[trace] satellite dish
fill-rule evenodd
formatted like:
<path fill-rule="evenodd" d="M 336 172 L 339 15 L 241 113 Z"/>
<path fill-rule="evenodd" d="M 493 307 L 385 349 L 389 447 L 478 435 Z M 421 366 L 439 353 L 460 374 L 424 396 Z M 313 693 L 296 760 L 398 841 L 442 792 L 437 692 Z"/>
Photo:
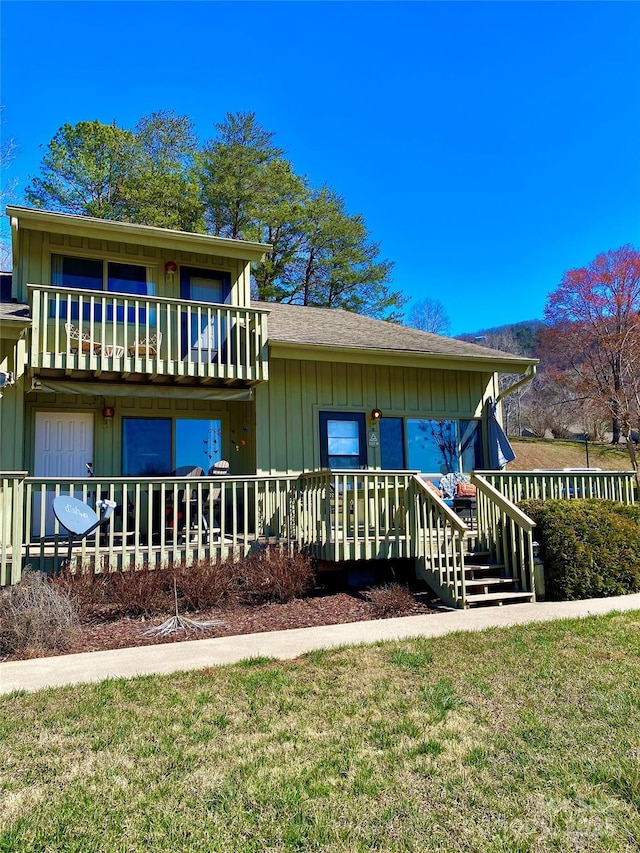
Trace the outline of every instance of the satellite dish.
<path fill-rule="evenodd" d="M 100 519 L 94 510 L 86 504 L 74 497 L 66 495 L 62 495 L 55 498 L 53 502 L 53 511 L 55 516 L 61 525 L 68 531 L 82 538 L 99 523 Z"/>
<path fill-rule="evenodd" d="M 104 521 L 110 518 L 116 506 L 115 500 L 103 499 L 97 501 L 96 508 L 100 511 L 100 516 L 86 504 L 74 497 L 67 495 L 60 495 L 54 499 L 52 506 L 54 514 L 59 523 L 69 533 L 69 541 L 67 561 L 70 566 L 72 547 L 74 539 L 84 539 Z"/>

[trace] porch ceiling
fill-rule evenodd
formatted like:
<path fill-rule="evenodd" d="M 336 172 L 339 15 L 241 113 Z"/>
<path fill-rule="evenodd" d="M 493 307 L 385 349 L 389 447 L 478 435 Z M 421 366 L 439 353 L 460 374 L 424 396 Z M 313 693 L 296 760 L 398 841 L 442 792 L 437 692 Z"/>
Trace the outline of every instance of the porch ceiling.
<path fill-rule="evenodd" d="M 98 382 L 72 380 L 68 381 L 39 376 L 34 378 L 34 383 L 40 383 L 32 389 L 41 392 L 107 397 L 136 397 L 155 398 L 159 397 L 186 398 L 207 401 L 247 401 L 253 398 L 252 388 L 237 388 L 213 386 L 191 386 L 183 384 L 170 385 Z"/>

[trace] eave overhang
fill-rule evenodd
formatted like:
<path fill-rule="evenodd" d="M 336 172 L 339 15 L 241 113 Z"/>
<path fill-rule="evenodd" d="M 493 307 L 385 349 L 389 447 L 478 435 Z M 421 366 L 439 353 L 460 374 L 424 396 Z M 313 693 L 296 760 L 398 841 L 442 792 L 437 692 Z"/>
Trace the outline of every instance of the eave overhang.
<path fill-rule="evenodd" d="M 160 247 L 165 250 L 194 252 L 251 261 L 259 261 L 273 247 L 269 244 L 184 232 L 156 227 L 33 209 L 9 205 L 5 211 L 10 218 L 13 231 L 23 228 L 54 233 L 71 234 L 97 239 L 105 239 L 156 247 Z"/>
<path fill-rule="evenodd" d="M 372 348 L 307 345 L 269 340 L 270 357 L 276 358 L 330 362 L 342 362 L 463 371 L 489 373 L 502 373 L 525 374 L 538 364 L 538 360 L 515 356 L 508 359 L 483 355 L 467 355 L 394 350 L 386 348 Z"/>

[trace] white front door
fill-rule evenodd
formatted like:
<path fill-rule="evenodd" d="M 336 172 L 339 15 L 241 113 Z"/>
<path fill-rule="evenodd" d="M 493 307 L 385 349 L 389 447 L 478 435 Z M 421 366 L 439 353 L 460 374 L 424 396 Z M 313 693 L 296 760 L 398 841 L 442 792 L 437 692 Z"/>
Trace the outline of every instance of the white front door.
<path fill-rule="evenodd" d="M 93 435 L 94 417 L 93 413 L 36 412 L 34 472 L 35 477 L 87 477 L 86 463 L 93 461 Z M 42 531 L 42 497 L 40 492 L 34 492 L 33 517 L 33 532 L 35 536 L 49 535 L 54 532 L 54 519 L 51 504 L 55 496 L 52 488 L 47 493 L 45 509 L 45 525 Z"/>

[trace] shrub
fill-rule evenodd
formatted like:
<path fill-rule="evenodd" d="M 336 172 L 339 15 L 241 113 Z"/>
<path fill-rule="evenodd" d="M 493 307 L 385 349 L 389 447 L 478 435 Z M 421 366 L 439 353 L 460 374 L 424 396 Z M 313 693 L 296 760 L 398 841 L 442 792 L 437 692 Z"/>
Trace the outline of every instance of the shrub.
<path fill-rule="evenodd" d="M 635 507 L 627 507 L 611 501 L 593 500 L 551 500 L 547 501 L 523 501 L 520 508 L 536 522 L 535 538 L 539 543 L 544 567 L 546 594 L 550 600 L 564 600 L 611 596 L 640 591 L 640 514 Z"/>
<path fill-rule="evenodd" d="M 415 599 L 413 594 L 407 587 L 395 582 L 371 589 L 365 593 L 365 597 L 370 601 L 376 613 L 382 616 L 402 615 L 412 611 L 415 605 Z"/>
<path fill-rule="evenodd" d="M 113 572 L 104 576 L 103 599 L 113 613 L 134 616 L 152 616 L 172 608 L 173 596 L 173 585 L 172 576 L 167 570 L 145 566 L 140 568 Z"/>
<path fill-rule="evenodd" d="M 204 560 L 195 563 L 190 566 L 175 566 L 171 572 L 172 577 L 176 578 L 178 593 L 182 598 L 185 610 L 200 610 L 218 605 L 224 602 L 232 600 L 238 595 L 238 584 L 235 564 L 229 559 L 223 560 L 219 559 L 214 561 Z"/>
<path fill-rule="evenodd" d="M 269 601 L 286 602 L 303 595 L 312 587 L 314 580 L 314 572 L 312 558 L 298 551 L 289 552 L 276 546 L 258 550 L 237 564 L 236 568 L 241 598 L 246 601 Z"/>
<path fill-rule="evenodd" d="M 49 576 L 49 582 L 54 589 L 71 600 L 81 621 L 85 621 L 96 615 L 104 604 L 105 598 L 104 588 L 106 575 L 94 573 L 92 569 L 72 571 L 67 567 L 56 573 Z"/>
<path fill-rule="evenodd" d="M 27 652 L 31 649 L 35 654 L 41 651 L 60 650 L 67 649 L 78 621 L 76 610 L 70 598 L 61 591 L 54 588 L 42 574 L 34 572 L 25 572 L 19 584 L 0 593 L 0 651 L 10 654 Z"/>

